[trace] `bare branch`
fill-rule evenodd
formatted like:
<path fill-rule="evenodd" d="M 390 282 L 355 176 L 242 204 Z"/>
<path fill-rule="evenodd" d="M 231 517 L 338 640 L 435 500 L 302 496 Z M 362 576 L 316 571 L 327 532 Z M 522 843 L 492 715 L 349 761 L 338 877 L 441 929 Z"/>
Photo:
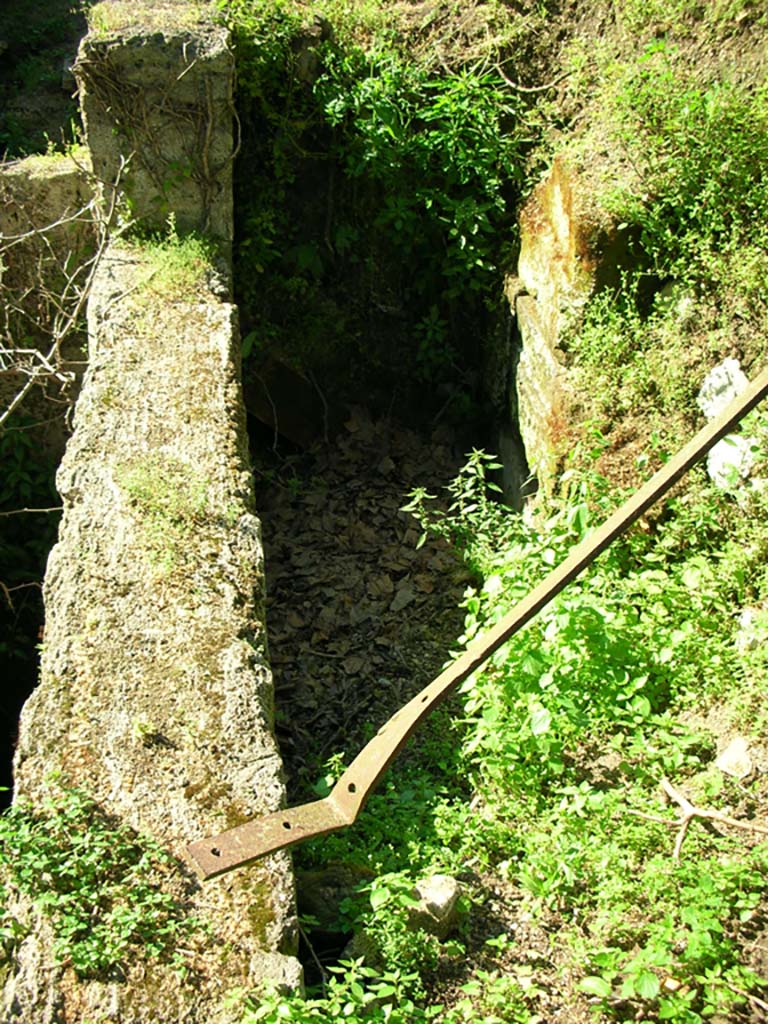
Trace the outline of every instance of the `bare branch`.
<path fill-rule="evenodd" d="M 62 389 L 74 382 L 75 374 L 63 364 L 62 349 L 63 342 L 73 334 L 81 323 L 94 278 L 109 241 L 126 230 L 130 224 L 116 228 L 121 182 L 131 157 L 122 159 L 115 179 L 106 190 L 109 200 L 106 210 L 102 210 L 95 197 L 74 213 L 67 213 L 55 221 L 41 227 L 35 225 L 32 212 L 20 204 L 22 214 L 30 225 L 29 230 L 15 235 L 0 235 L 0 294 L 4 321 L 0 344 L 0 369 L 24 379 L 19 388 L 0 413 L 0 427 L 4 424 L 36 386 L 54 382 Z M 34 270 L 31 284 L 22 284 L 16 292 L 2 279 L 4 253 L 23 243 L 33 245 Z M 95 252 L 86 259 L 79 258 L 70 248 L 63 252 L 54 242 L 54 232 L 79 222 L 94 224 L 97 232 Z M 15 344 L 14 340 L 29 324 L 29 333 L 47 335 L 47 346 L 31 349 L 28 344 Z"/>
<path fill-rule="evenodd" d="M 57 220 L 42 226 L 32 226 L 26 231 L 17 235 L 7 235 L 0 232 L 0 241 L 3 251 L 11 248 L 15 245 L 34 238 L 40 238 L 50 247 L 48 235 L 58 228 L 78 222 L 86 222 L 91 221 L 96 199 L 92 200 L 72 214 L 66 214 Z"/>
<path fill-rule="evenodd" d="M 672 857 L 679 861 L 683 842 L 691 822 L 696 818 L 713 821 L 732 827 L 762 834 L 768 835 L 768 827 L 733 818 L 718 811 L 700 808 L 692 804 L 685 796 L 675 789 L 667 779 L 663 778 L 660 784 L 665 793 L 680 806 L 682 814 L 676 823 L 679 828 Z"/>
<path fill-rule="evenodd" d="M 507 85 L 515 91 L 526 94 L 533 94 L 545 92 L 550 90 L 571 74 L 571 70 L 567 70 L 562 72 L 552 80 L 544 85 L 536 86 L 524 86 L 515 82 L 509 78 L 500 65 L 496 65 L 496 69 Z"/>
<path fill-rule="evenodd" d="M 49 513 L 63 511 L 63 506 L 53 506 L 55 507 L 43 508 L 25 508 L 0 512 L 0 517 L 6 517 L 29 513 Z"/>
<path fill-rule="evenodd" d="M 32 588 L 36 588 L 41 589 L 43 584 L 39 581 L 32 581 L 8 587 L 4 582 L 0 581 L 0 588 L 10 609 L 14 611 L 14 606 L 11 594 L 17 591 Z"/>

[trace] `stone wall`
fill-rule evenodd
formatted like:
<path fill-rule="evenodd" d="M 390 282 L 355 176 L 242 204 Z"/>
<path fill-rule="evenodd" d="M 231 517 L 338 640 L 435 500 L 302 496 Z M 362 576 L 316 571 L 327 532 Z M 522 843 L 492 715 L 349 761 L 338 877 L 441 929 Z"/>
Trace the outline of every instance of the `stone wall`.
<path fill-rule="evenodd" d="M 0 235 L 5 237 L 18 235 L 64 221 L 55 229 L 48 232 L 48 237 L 61 247 L 70 250 L 77 244 L 83 244 L 92 232 L 88 221 L 79 220 L 75 225 L 67 219 L 88 205 L 92 198 L 90 156 L 86 148 L 80 148 L 72 154 L 57 154 L 50 156 L 33 156 L 0 164 Z M 18 274 L 24 272 L 19 261 L 10 262 Z"/>
<path fill-rule="evenodd" d="M 557 471 L 569 419 L 569 394 L 565 356 L 560 347 L 562 332 L 578 314 L 594 289 L 598 250 L 603 242 L 593 224 L 579 176 L 562 158 L 557 158 L 549 172 L 533 192 L 520 214 L 521 246 L 517 276 L 507 281 L 507 293 L 516 319 L 520 351 L 510 404 L 515 408 L 528 463 L 540 486 L 547 490 L 552 486 Z"/>
<path fill-rule="evenodd" d="M 58 482 L 64 510 L 58 542 L 50 556 L 45 582 L 46 626 L 39 685 L 23 709 L 14 767 L 16 805 L 37 807 L 75 788 L 95 801 L 107 820 L 153 837 L 172 857 L 161 887 L 181 906 L 190 929 L 182 951 L 186 973 L 140 949 L 108 974 L 79 974 L 56 952 L 51 924 L 30 899 L 10 886 L 9 911 L 19 923 L 21 936 L 3 973 L 2 1020 L 8 1024 L 86 1024 L 106 1020 L 131 1024 L 236 1024 L 243 1012 L 230 998 L 269 979 L 293 988 L 301 983 L 290 859 L 285 852 L 204 885 L 193 876 L 181 854 L 187 843 L 280 807 L 284 799 L 281 763 L 272 732 L 272 681 L 266 654 L 263 557 L 253 498 L 240 379 L 240 342 L 227 272 L 172 237 L 173 273 L 167 274 L 168 249 L 114 240 L 99 263 L 88 306 L 89 363 Z M 231 95 L 231 59 L 219 29 L 168 26 L 168 6 L 162 4 L 163 30 L 130 28 L 122 47 L 117 32 L 82 45 L 79 72 L 96 51 L 130 76 L 138 53 L 148 60 L 143 73 L 161 124 L 174 122 L 190 96 Z M 192 177 L 194 187 L 162 188 L 178 146 L 153 150 L 160 163 L 149 167 L 147 151 L 129 180 L 134 211 L 171 210 L 178 226 L 208 227 L 225 249 L 231 236 L 231 194 L 218 197 Z M 111 135 L 90 109 L 88 140 L 100 179 L 108 181 L 121 152 L 122 129 Z M 195 145 L 217 153 L 213 139 L 231 139 L 231 110 L 224 102 L 207 108 L 227 123 L 188 121 Z M 148 69 L 156 58 L 182 91 L 159 101 Z M 210 84 L 210 59 L 230 69 L 227 87 Z M 89 72 L 85 73 L 84 103 L 97 105 Z"/>
<path fill-rule="evenodd" d="M 0 342 L 8 350 L 2 361 L 4 372 L 0 378 L 0 409 L 6 409 L 35 367 L 41 371 L 40 384 L 24 399 L 23 414 L 39 424 L 34 438 L 59 458 L 63 452 L 67 415 L 75 399 L 82 369 L 84 336 L 74 327 L 53 360 L 60 376 L 48 373 L 35 355 L 18 356 L 19 348 L 36 350 L 45 358 L 50 354 L 56 328 L 63 325 L 76 300 L 77 289 L 85 285 L 88 273 L 87 263 L 96 249 L 96 232 L 92 208 L 93 192 L 89 153 L 81 148 L 73 155 L 34 156 L 0 165 Z M 68 297 L 62 305 L 59 300 L 64 292 Z"/>
<path fill-rule="evenodd" d="M 57 478 L 65 510 L 58 543 L 51 554 L 45 581 L 46 631 L 39 686 L 23 710 L 15 764 L 15 799 L 37 802 L 59 786 L 80 788 L 120 821 L 159 840 L 177 858 L 170 889 L 183 894 L 190 917 L 200 917 L 212 931 L 186 984 L 168 967 L 137 962 L 120 984 L 77 980 L 70 969 L 56 967 L 45 930 L 34 929 L 18 950 L 16 973 L 5 990 L 6 1020 L 86 1022 L 102 1014 L 126 1024 L 235 1021 L 238 1015 L 221 1005 L 225 992 L 251 987 L 266 975 L 298 984 L 298 965 L 291 957 L 294 921 L 290 867 L 285 854 L 201 887 L 179 859 L 185 843 L 278 807 L 283 799 L 280 761 L 271 732 L 271 677 L 266 657 L 260 534 L 255 516 L 238 373 L 238 339 L 235 308 L 211 294 L 202 278 L 183 299 L 153 294 L 150 266 L 141 248 L 114 247 L 102 263 L 89 306 L 90 362 L 76 413 L 75 429 Z M 31 908 L 20 907 L 16 915 L 29 921 Z"/>
<path fill-rule="evenodd" d="M 154 4 L 119 2 L 99 3 L 89 17 L 97 28 L 82 41 L 74 69 L 79 86 L 82 112 L 95 173 L 105 191 L 108 206 L 112 183 L 118 181 L 126 203 L 125 215 L 155 227 L 163 227 L 171 213 L 181 231 L 196 230 L 231 244 L 233 211 L 232 166 L 234 158 L 233 117 L 234 62 L 225 30 L 211 22 L 201 6 L 160 0 Z"/>

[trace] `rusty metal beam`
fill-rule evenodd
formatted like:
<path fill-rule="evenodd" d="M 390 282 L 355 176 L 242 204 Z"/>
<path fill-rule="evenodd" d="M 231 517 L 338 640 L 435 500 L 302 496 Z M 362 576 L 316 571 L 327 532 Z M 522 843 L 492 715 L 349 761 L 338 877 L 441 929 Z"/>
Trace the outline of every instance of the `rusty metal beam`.
<path fill-rule="evenodd" d="M 294 808 L 273 812 L 213 837 L 198 840 L 188 845 L 186 853 L 202 879 L 209 879 L 250 862 L 269 853 L 353 824 L 377 783 L 408 738 L 430 712 L 585 569 L 602 552 L 670 488 L 768 394 L 768 368 L 716 418 L 706 426 L 592 534 L 573 549 L 567 558 L 492 628 L 471 643 L 465 652 L 398 712 L 378 732 L 353 761 L 326 798 Z"/>

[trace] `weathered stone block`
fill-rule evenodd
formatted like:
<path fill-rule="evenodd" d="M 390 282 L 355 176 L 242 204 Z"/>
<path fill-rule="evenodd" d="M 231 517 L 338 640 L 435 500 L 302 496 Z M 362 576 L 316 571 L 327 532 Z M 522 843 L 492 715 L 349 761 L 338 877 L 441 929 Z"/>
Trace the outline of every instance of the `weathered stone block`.
<path fill-rule="evenodd" d="M 65 509 L 58 543 L 51 553 L 45 582 L 46 632 L 40 684 L 23 711 L 15 764 L 16 798 L 39 802 L 55 772 L 61 785 L 78 787 L 116 819 L 160 841 L 177 858 L 168 884 L 211 932 L 182 980 L 170 966 L 137 957 L 120 981 L 82 980 L 56 961 L 47 930 L 34 926 L 17 951 L 15 972 L 6 985 L 3 1020 L 47 1024 L 107 1018 L 126 1024 L 236 1022 L 240 1012 L 225 1006 L 226 992 L 251 987 L 267 976 L 297 986 L 301 970 L 291 955 L 295 927 L 291 876 L 287 855 L 275 855 L 258 865 L 201 886 L 184 865 L 180 853 L 187 842 L 279 807 L 284 797 L 280 760 L 271 730 L 272 683 L 266 655 L 262 549 L 253 498 L 239 376 L 239 340 L 234 307 L 211 295 L 202 276 L 180 298 L 153 291 L 153 268 L 142 248 L 120 245 L 103 259 L 89 304 L 90 361 L 76 413 L 75 429 L 57 478 Z M 16 911 L 32 923 L 36 914 L 21 902 Z"/>
<path fill-rule="evenodd" d="M 516 411 L 529 467 L 543 489 L 548 491 L 553 484 L 568 419 L 568 387 L 563 355 L 558 345 L 563 327 L 576 318 L 594 289 L 598 246 L 593 223 L 580 194 L 578 175 L 559 157 L 549 173 L 536 188 L 520 214 L 521 244 L 517 278 L 513 279 L 514 311 L 516 315 L 521 348 L 514 393 L 510 397 L 510 404 Z"/>
<path fill-rule="evenodd" d="M 102 3 L 91 14 L 91 22 L 100 27 L 83 39 L 74 69 L 79 86 L 83 117 L 96 175 L 102 181 L 108 203 L 112 185 L 119 177 L 121 192 L 127 197 L 130 215 L 154 227 L 162 227 L 172 212 L 181 231 L 198 230 L 230 245 L 233 235 L 232 165 L 234 157 L 233 124 L 233 60 L 226 31 L 190 5 L 166 3 Z"/>
<path fill-rule="evenodd" d="M 548 330 L 557 329 L 560 315 L 576 303 L 583 303 L 591 292 L 594 282 L 594 255 L 590 250 L 590 241 L 593 231 L 583 205 L 579 201 L 578 176 L 562 158 L 556 158 L 547 176 L 540 182 L 520 213 L 521 245 L 518 274 L 527 292 L 539 302 L 542 308 L 542 318 Z"/>
<path fill-rule="evenodd" d="M 82 44 L 77 67 L 93 165 L 110 211 L 115 183 L 129 201 L 131 216 L 160 227 L 172 213 L 177 227 L 165 248 L 114 241 L 102 257 L 92 283 L 88 309 L 89 363 L 58 482 L 64 510 L 58 543 L 50 555 L 45 583 L 46 623 L 40 682 L 22 713 L 15 763 L 15 802 L 37 806 L 74 788 L 86 795 L 106 821 L 152 836 L 172 857 L 161 883 L 190 922 L 184 974 L 140 942 L 108 972 L 77 971 L 57 952 L 55 932 L 21 886 L 11 887 L 11 912 L 21 925 L 20 939 L 2 983 L 2 1019 L 9 1024 L 79 1024 L 104 1019 L 129 1024 L 235 1024 L 243 1014 L 231 997 L 268 979 L 293 989 L 301 984 L 290 860 L 282 853 L 201 886 L 181 856 L 187 843 L 278 808 L 284 800 L 282 768 L 272 731 L 272 682 L 266 654 L 263 555 L 253 500 L 240 376 L 240 342 L 226 274 L 210 266 L 203 243 L 181 237 L 188 228 L 206 234 L 227 251 L 232 235 L 232 60 L 224 30 L 198 19 L 197 5 L 123 3 L 119 0 L 91 13 L 100 29 Z"/>
<path fill-rule="evenodd" d="M 90 175 L 90 157 L 87 150 L 80 148 L 73 154 L 55 154 L 51 156 L 35 156 L 0 164 L 0 235 L 8 237 L 58 224 L 56 228 L 48 231 L 48 237 L 70 250 L 75 244 L 86 244 L 93 234 L 92 224 L 86 220 L 73 221 L 68 219 L 87 206 L 93 197 Z"/>
<path fill-rule="evenodd" d="M 64 417 L 75 397 L 81 369 L 80 343 L 84 341 L 74 322 L 62 344 L 58 333 L 69 326 L 68 315 L 74 308 L 79 290 L 86 285 L 90 260 L 96 249 L 96 226 L 92 210 L 93 192 L 89 153 L 81 147 L 72 155 L 34 156 L 0 165 L 0 282 L 3 308 L 0 317 L 0 342 L 6 350 L 0 387 L 0 408 L 7 409 L 32 372 L 40 371 L 39 384 L 24 398 L 23 409 L 28 418 L 39 423 L 35 438 L 58 458 L 64 449 Z"/>

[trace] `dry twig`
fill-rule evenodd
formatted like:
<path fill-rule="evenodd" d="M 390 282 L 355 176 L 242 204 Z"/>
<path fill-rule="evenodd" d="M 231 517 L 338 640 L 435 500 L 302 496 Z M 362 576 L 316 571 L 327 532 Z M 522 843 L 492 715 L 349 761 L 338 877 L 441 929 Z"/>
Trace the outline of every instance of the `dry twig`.
<path fill-rule="evenodd" d="M 49 513 L 63 511 L 63 506 L 54 506 L 56 507 L 40 508 L 24 508 L 7 511 L 0 511 L 0 517 L 5 517 L 28 513 Z"/>
<path fill-rule="evenodd" d="M 768 1010 L 768 1002 L 745 990 L 735 986 L 721 979 L 721 984 L 726 988 L 750 1002 L 755 1006 L 762 1010 Z"/>
<path fill-rule="evenodd" d="M 507 85 L 515 91 L 526 94 L 535 94 L 549 91 L 572 73 L 570 70 L 563 71 L 551 81 L 543 85 L 537 86 L 524 86 L 511 80 L 504 71 L 500 65 L 497 65 L 497 69 L 500 75 Z"/>
<path fill-rule="evenodd" d="M 123 159 L 115 182 L 110 184 L 110 201 L 102 217 L 96 217 L 96 199 L 92 200 L 73 214 L 67 214 L 50 224 L 35 227 L 32 215 L 27 212 L 30 229 L 20 234 L 0 236 L 0 256 L 22 242 L 34 242 L 40 246 L 35 280 L 18 295 L 0 280 L 4 322 L 0 327 L 0 371 L 20 377 L 24 381 L 0 411 L 0 427 L 5 423 L 36 385 L 55 382 L 62 388 L 72 383 L 75 374 L 65 366 L 61 351 L 63 343 L 79 327 L 96 272 L 110 240 L 114 238 L 119 198 L 119 185 L 129 161 Z M 83 262 L 74 261 L 72 252 L 58 253 L 51 234 L 57 229 L 79 221 L 95 222 L 98 230 L 95 252 Z M 44 349 L 18 343 L 23 324 L 30 320 L 35 334 L 44 329 L 47 337 Z M 37 313 L 28 309 L 26 303 L 33 294 L 37 297 Z M 58 285 L 49 284 L 52 278 L 58 278 Z"/>
<path fill-rule="evenodd" d="M 673 822 L 659 816 L 636 811 L 630 811 L 635 816 L 679 829 L 673 853 L 673 858 L 679 860 L 683 843 L 690 824 L 696 818 L 712 821 L 740 829 L 768 835 L 768 828 L 754 823 L 733 818 L 718 811 L 696 807 L 682 794 L 672 786 L 668 779 L 662 778 L 660 785 L 669 798 L 679 805 L 681 809 L 681 814 L 678 820 Z"/>

